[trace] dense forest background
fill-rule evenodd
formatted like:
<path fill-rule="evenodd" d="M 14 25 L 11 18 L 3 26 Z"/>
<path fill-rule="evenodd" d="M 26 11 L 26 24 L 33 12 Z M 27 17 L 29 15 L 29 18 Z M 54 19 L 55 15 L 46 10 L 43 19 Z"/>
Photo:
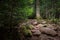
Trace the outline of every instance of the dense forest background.
<path fill-rule="evenodd" d="M 28 20 L 28 19 L 36 19 L 36 6 L 38 6 L 38 5 L 35 4 L 37 3 L 36 1 L 38 0 L 0 0 L 0 30 L 2 35 L 3 35 L 2 37 L 5 36 L 3 35 L 5 32 L 4 30 L 6 30 L 7 31 L 8 30 L 8 35 L 10 35 L 9 37 L 7 35 L 8 39 L 7 40 L 9 40 L 11 35 L 13 35 L 14 34 L 13 31 L 16 31 L 16 34 L 17 34 L 17 31 L 16 30 L 18 29 L 15 30 L 14 28 L 15 28 L 16 25 L 18 25 L 20 23 Z M 53 22 L 57 23 L 58 21 L 60 21 L 60 0 L 39 0 L 39 9 L 41 10 L 39 12 L 40 12 L 40 15 L 42 19 L 52 20 Z M 10 30 L 11 34 L 9 33 Z M 13 31 L 11 31 L 12 29 Z M 14 29 L 14 30 L 13 29 Z M 3 31 L 3 32 L 2 31 Z M 7 32 L 6 32 L 7 33 Z M 3 33 L 3 34 L 2 34 Z M 13 33 L 13 34 L 12 33 Z M 17 36 L 17 35 L 16 36 Z M 3 38 L 2 38 L 3 39 Z M 16 40 L 16 39 L 15 40 Z"/>

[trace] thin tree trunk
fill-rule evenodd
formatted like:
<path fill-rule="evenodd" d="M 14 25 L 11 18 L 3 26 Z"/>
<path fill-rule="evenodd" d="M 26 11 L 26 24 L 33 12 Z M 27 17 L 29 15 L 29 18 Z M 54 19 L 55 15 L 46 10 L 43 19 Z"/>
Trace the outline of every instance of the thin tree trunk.
<path fill-rule="evenodd" d="M 40 18 L 40 4 L 39 0 L 36 0 L 36 18 Z"/>

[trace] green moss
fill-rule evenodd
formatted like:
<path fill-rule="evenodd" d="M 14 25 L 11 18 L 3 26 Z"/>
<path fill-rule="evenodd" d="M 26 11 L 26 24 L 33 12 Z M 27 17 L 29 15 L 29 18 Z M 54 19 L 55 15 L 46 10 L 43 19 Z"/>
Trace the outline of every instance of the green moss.
<path fill-rule="evenodd" d="M 26 30 L 26 28 L 27 27 L 23 26 L 21 28 L 22 31 Z"/>
<path fill-rule="evenodd" d="M 30 30 L 31 28 L 32 30 L 32 25 L 26 25 L 21 27 L 22 33 L 26 36 L 31 36 L 32 34 Z"/>
<path fill-rule="evenodd" d="M 32 34 L 30 30 L 24 30 L 24 35 L 27 36 L 31 36 Z"/>
<path fill-rule="evenodd" d="M 26 25 L 27 30 L 28 29 L 32 29 L 33 27 L 33 25 Z"/>

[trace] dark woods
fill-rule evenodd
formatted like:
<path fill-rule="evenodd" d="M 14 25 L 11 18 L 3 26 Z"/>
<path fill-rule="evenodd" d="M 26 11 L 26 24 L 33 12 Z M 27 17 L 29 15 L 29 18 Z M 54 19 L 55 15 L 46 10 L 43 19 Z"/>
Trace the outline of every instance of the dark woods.
<path fill-rule="evenodd" d="M 39 6 L 40 11 L 39 12 L 41 13 L 39 13 L 42 19 L 58 19 L 56 20 L 60 19 L 60 0 L 52 0 L 54 1 L 50 0 L 40 0 L 39 3 L 40 1 L 39 5 L 36 5 L 37 1 L 36 3 L 36 0 L 0 0 L 0 40 L 20 40 L 19 31 L 18 33 L 19 25 L 18 24 L 24 21 L 28 19 L 35 19 L 36 17 L 36 10 L 37 12 L 36 6 Z M 15 28 L 16 25 L 17 28 Z M 17 26 L 18 25 L 18 28 Z"/>

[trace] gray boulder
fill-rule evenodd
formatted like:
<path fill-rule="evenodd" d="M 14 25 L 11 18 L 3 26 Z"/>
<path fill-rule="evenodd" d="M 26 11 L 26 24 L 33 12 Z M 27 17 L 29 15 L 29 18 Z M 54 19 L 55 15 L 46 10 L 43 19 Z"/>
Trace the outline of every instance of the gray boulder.
<path fill-rule="evenodd" d="M 40 31 L 44 33 L 49 34 L 53 36 L 57 34 L 56 31 L 53 30 L 53 29 L 42 27 L 40 27 Z"/>

